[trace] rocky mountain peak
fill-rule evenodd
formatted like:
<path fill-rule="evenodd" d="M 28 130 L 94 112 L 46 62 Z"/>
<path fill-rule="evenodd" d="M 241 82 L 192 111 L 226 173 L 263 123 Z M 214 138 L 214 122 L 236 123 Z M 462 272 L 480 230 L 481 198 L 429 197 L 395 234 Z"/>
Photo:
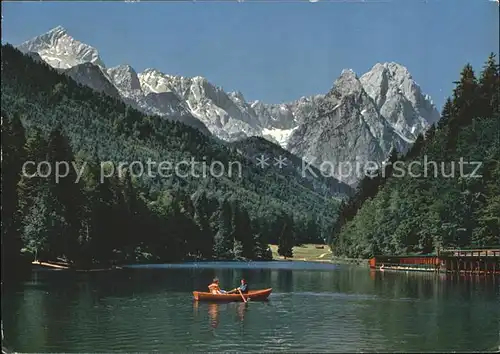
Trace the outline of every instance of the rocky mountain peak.
<path fill-rule="evenodd" d="M 81 64 L 88 62 L 105 68 L 105 66 L 101 59 L 97 50 L 93 47 L 76 40 L 68 34 L 67 30 L 61 26 L 57 26 L 46 33 L 25 42 L 18 46 L 19 50 L 25 53 L 32 52 L 38 53 L 42 59 L 50 65 L 56 68 L 66 69 Z"/>
<path fill-rule="evenodd" d="M 391 125 L 395 127 L 396 131 L 412 140 L 416 139 L 416 136 L 438 120 L 440 116 L 429 96 L 422 93 L 420 86 L 414 81 L 408 69 L 397 63 L 391 62 L 389 63 L 377 64 L 368 72 L 363 75 L 360 80 L 366 92 L 374 101 L 379 111 Z"/>
<path fill-rule="evenodd" d="M 363 87 L 358 78 L 355 72 L 351 69 L 344 69 L 339 77 L 335 81 L 332 89 L 327 96 L 333 96 L 337 98 L 346 95 L 350 93 L 354 93 L 362 91 Z"/>
<path fill-rule="evenodd" d="M 236 92 L 230 92 L 228 95 L 235 100 L 242 102 L 246 102 L 244 97 L 243 93 L 239 91 L 234 91 Z"/>
<path fill-rule="evenodd" d="M 123 64 L 106 70 L 107 74 L 110 76 L 111 80 L 119 90 L 123 91 L 132 90 L 141 90 L 141 86 L 136 71 L 129 65 Z"/>
<path fill-rule="evenodd" d="M 68 35 L 68 33 L 66 29 L 63 26 L 59 25 L 50 30 L 46 33 L 47 35 L 51 34 L 54 37 L 61 37 L 67 35 Z"/>

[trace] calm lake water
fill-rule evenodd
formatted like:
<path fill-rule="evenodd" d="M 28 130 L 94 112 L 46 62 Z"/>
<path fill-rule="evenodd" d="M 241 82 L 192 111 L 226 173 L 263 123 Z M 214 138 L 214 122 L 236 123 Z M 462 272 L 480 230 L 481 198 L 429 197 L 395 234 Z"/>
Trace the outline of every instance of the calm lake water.
<path fill-rule="evenodd" d="M 498 278 L 479 276 L 449 276 L 430 274 L 387 272 L 371 272 L 367 269 L 296 262 L 257 262 L 248 264 L 211 264 L 158 266 L 92 273 L 76 273 L 65 271 L 34 271 L 30 279 L 17 286 L 4 289 L 2 300 L 2 314 L 6 347 L 21 352 L 97 352 L 122 351 L 200 352 L 215 351 L 259 352 L 294 351 L 320 352 L 391 351 L 463 351 L 496 350 L 500 343 L 500 294 Z M 206 290 L 213 276 L 219 276 L 223 288 L 230 289 L 238 285 L 240 276 L 248 279 L 253 289 L 272 287 L 273 291 L 268 302 L 231 303 L 221 304 L 194 302 L 192 296 L 192 290 Z"/>

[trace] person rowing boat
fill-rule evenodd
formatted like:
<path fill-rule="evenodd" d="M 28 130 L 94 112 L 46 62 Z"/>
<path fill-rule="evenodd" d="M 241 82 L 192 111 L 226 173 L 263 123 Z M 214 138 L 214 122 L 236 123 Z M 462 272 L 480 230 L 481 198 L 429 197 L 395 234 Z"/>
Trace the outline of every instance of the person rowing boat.
<path fill-rule="evenodd" d="M 226 292 L 230 294 L 233 293 L 240 292 L 244 294 L 247 294 L 249 290 L 249 288 L 248 284 L 245 279 L 241 279 L 241 284 L 239 287 L 228 292 Z"/>

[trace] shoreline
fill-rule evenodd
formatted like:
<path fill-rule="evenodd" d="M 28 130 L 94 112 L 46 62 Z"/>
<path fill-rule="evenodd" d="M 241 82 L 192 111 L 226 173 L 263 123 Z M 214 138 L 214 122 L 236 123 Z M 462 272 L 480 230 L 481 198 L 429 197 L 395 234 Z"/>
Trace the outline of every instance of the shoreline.
<path fill-rule="evenodd" d="M 340 257 L 333 257 L 332 259 L 332 263 L 337 264 L 343 264 L 354 265 L 365 268 L 369 268 L 369 259 L 350 258 Z"/>
<path fill-rule="evenodd" d="M 81 272 L 86 272 L 107 271 L 120 269 L 124 269 L 120 266 L 103 267 L 89 268 L 81 268 L 73 266 L 67 263 L 52 261 L 31 261 L 32 266 L 55 270 L 65 270 Z"/>
<path fill-rule="evenodd" d="M 328 245 L 320 244 L 305 244 L 293 247 L 293 257 L 285 258 L 277 254 L 277 245 L 269 245 L 272 252 L 272 258 L 267 260 L 259 260 L 266 262 L 307 262 L 329 264 L 349 264 L 360 265 L 363 263 L 368 264 L 363 260 L 356 260 L 340 258 L 332 258 L 332 253 Z M 42 260 L 30 261 L 31 269 L 63 270 L 81 272 L 95 272 L 102 271 L 121 270 L 129 266 L 147 264 L 142 262 L 123 263 L 112 265 L 109 263 L 84 266 L 80 266 L 66 262 L 58 259 L 59 260 Z M 214 262 L 235 263 L 242 263 L 255 262 L 256 260 L 239 259 L 229 260 L 201 260 L 190 259 L 172 263 L 178 264 L 179 263 Z M 169 264 L 170 262 L 153 262 L 148 264 Z"/>
<path fill-rule="evenodd" d="M 32 270 L 39 269 L 58 271 L 88 272 L 108 271 L 117 270 L 123 270 L 129 268 L 129 266 L 150 265 L 159 264 L 157 265 L 170 264 L 188 264 L 201 262 L 208 263 L 219 263 L 223 262 L 228 264 L 233 263 L 247 263 L 258 262 L 260 261 L 246 260 L 204 260 L 200 261 L 187 261 L 168 263 L 169 262 L 153 263 L 135 263 L 125 264 L 109 267 L 84 268 L 80 268 L 60 262 L 50 261 L 31 261 Z M 311 260 L 303 258 L 299 259 L 288 258 L 286 259 L 278 259 L 262 260 L 262 262 L 278 262 L 313 263 L 340 264 L 328 259 L 322 260 L 317 260 L 315 259 Z"/>
<path fill-rule="evenodd" d="M 123 270 L 128 268 L 131 266 L 149 265 L 180 264 L 186 264 L 202 262 L 209 262 L 218 263 L 222 262 L 227 263 L 246 263 L 257 262 L 252 260 L 200 260 L 196 261 L 190 260 L 191 261 L 171 262 L 141 263 L 129 263 L 111 266 L 107 267 L 96 265 L 96 268 L 85 268 L 77 267 L 67 263 L 58 261 L 31 261 L 32 270 L 37 268 L 50 270 L 65 271 L 88 272 L 108 271 L 115 270 Z M 272 259 L 268 260 L 261 260 L 264 262 L 273 262 L 278 260 Z"/>
<path fill-rule="evenodd" d="M 130 266 L 139 266 L 142 264 L 177 264 L 181 263 L 186 264 L 202 262 L 207 263 L 213 262 L 216 263 L 249 263 L 258 261 L 269 262 L 289 262 L 304 263 L 302 262 L 337 265 L 350 265 L 369 269 L 369 264 L 368 259 L 349 258 L 337 256 L 334 256 L 332 251 L 328 245 L 322 244 L 304 244 L 293 247 L 292 257 L 283 257 L 278 254 L 278 245 L 269 244 L 269 247 L 272 253 L 272 258 L 265 260 L 250 260 L 242 258 L 227 260 L 188 259 L 178 262 L 145 262 L 117 263 L 113 264 L 112 262 L 102 264 L 86 265 L 80 266 L 66 262 L 60 259 L 54 260 L 32 261 L 31 264 L 32 267 L 55 270 L 62 270 L 82 272 L 89 272 L 119 270 L 127 268 Z"/>

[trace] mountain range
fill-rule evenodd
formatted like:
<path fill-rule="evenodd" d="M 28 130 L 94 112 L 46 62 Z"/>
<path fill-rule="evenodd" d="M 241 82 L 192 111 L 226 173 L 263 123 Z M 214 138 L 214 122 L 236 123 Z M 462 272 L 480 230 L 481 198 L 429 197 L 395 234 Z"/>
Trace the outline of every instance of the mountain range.
<path fill-rule="evenodd" d="M 404 153 L 422 133 L 438 120 L 440 115 L 429 96 L 424 94 L 405 67 L 396 63 L 377 63 L 366 73 L 359 77 L 351 70 L 343 70 L 328 93 L 300 98 L 290 103 L 269 104 L 258 101 L 247 101 L 241 92 L 227 92 L 200 76 L 192 77 L 173 76 L 151 68 L 138 73 L 128 64 L 109 68 L 105 65 L 96 48 L 76 40 L 63 27 L 59 26 L 43 34 L 23 43 L 16 48 L 25 53 L 36 53 L 38 57 L 57 70 L 65 73 L 81 84 L 121 100 L 142 112 L 182 122 L 227 142 L 234 142 L 252 136 L 263 137 L 316 166 L 329 175 L 349 184 L 356 184 L 360 175 L 344 175 L 338 167 L 343 163 L 365 163 L 369 161 L 380 163 L 387 159 L 393 148 Z"/>

